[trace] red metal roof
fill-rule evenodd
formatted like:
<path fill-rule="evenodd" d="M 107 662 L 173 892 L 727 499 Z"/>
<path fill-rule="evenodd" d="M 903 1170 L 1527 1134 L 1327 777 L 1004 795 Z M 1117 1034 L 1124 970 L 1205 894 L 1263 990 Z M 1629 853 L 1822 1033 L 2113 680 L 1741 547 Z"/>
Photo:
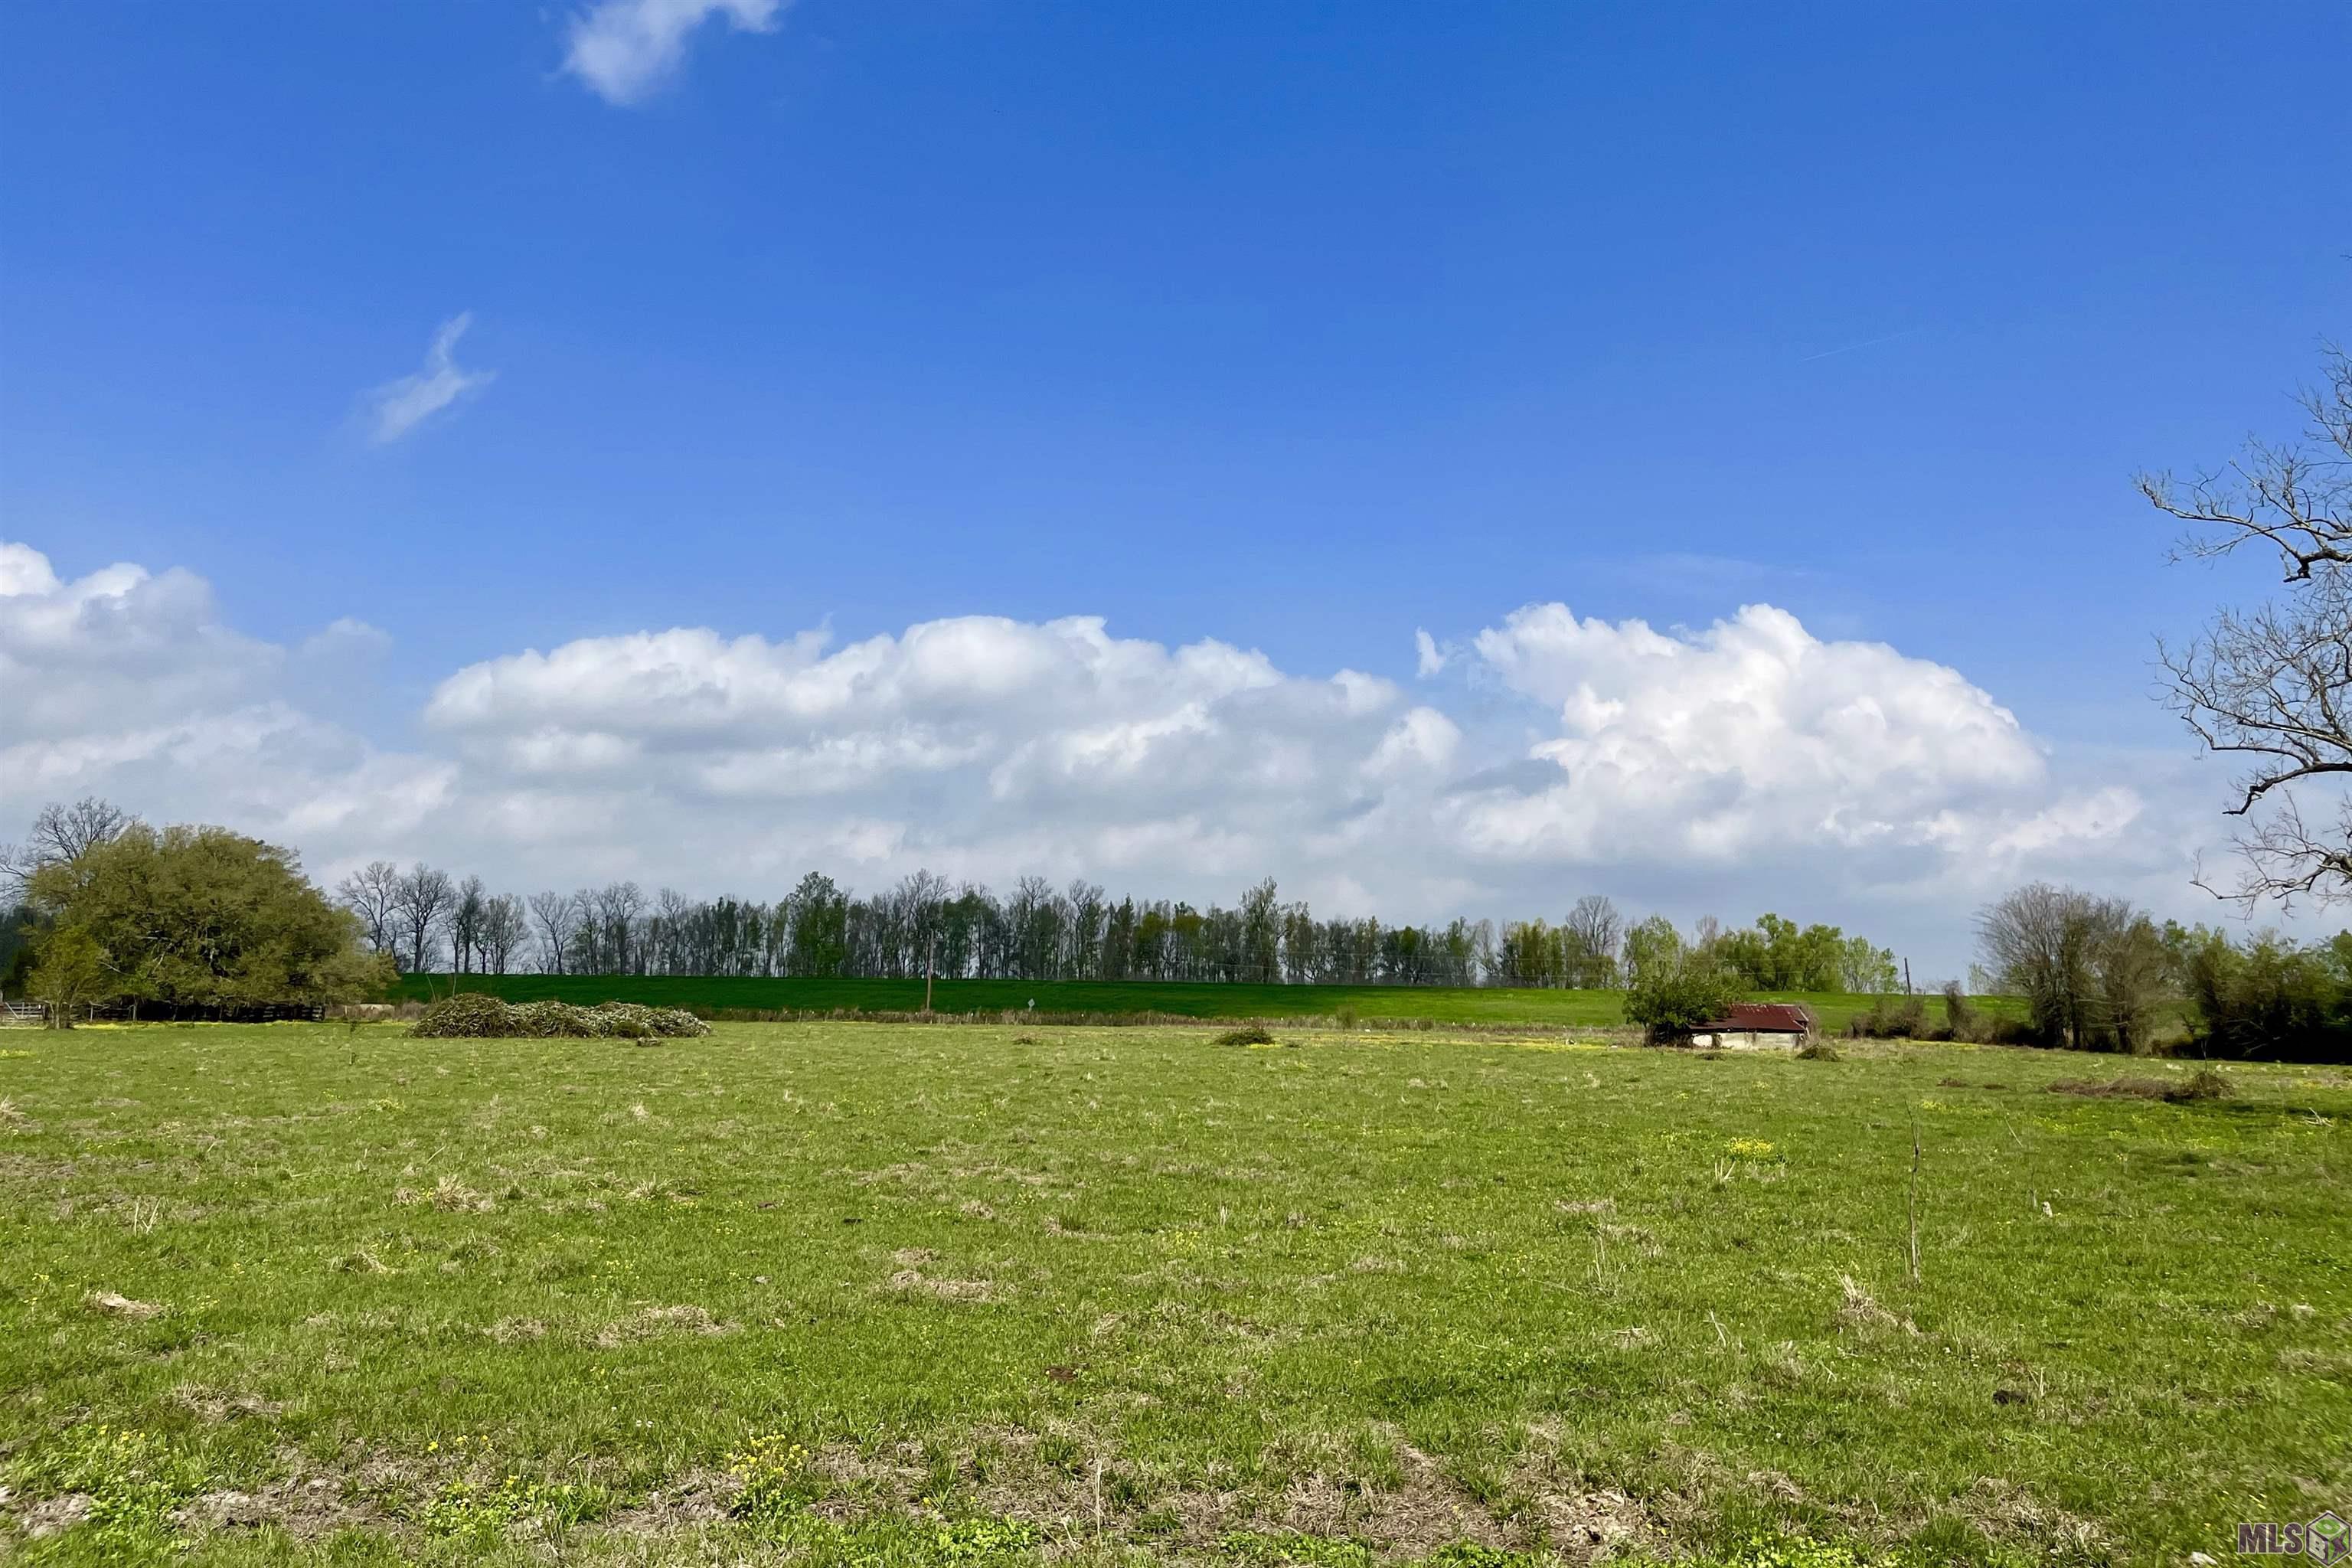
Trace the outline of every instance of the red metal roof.
<path fill-rule="evenodd" d="M 1809 1033 L 1814 1025 L 1809 1010 L 1800 1005 L 1768 1003 L 1738 1003 L 1728 1005 L 1726 1018 L 1700 1026 L 1701 1030 L 1724 1031 Z"/>

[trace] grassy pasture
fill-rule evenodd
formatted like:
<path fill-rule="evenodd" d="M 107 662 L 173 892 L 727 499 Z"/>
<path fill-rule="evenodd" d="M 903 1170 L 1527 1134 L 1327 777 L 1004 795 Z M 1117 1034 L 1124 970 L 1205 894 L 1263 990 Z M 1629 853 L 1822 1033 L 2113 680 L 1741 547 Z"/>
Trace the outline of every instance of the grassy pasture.
<path fill-rule="evenodd" d="M 2345 1264 L 2352 1075 L 2336 1068 L 2233 1068 L 2234 1100 L 2185 1104 L 2048 1092 L 2052 1081 L 2179 1070 L 2110 1058 L 1951 1047 L 1858 1047 L 1836 1062 L 1603 1048 L 1562 1036 L 1307 1030 L 1273 1049 L 1218 1046 L 1202 1030 L 721 1025 L 709 1038 L 673 1042 L 409 1040 L 389 1026 L 106 1027 L 0 1036 L 0 1549 L 25 1563 L 1013 1563 L 1025 1560 L 1479 1563 L 1681 1556 L 1740 1563 L 2167 1563 L 2230 1552 L 2236 1520 L 2303 1520 L 2352 1498 L 2352 1275 Z M 1916 1123 L 1921 1279 L 1908 1279 L 1906 1205 Z"/>
<path fill-rule="evenodd" d="M 940 1013 L 994 1013 L 1024 1009 L 1033 999 L 1041 1013 L 1059 1015 L 1160 1015 L 1207 1019 L 1332 1017 L 1349 1007 L 1362 1019 L 1428 1020 L 1434 1023 L 1600 1027 L 1622 1024 L 1622 992 L 1600 990 L 981 980 L 942 980 L 936 984 L 933 1005 Z M 657 1005 L 775 1012 L 849 1010 L 914 1013 L 924 1006 L 923 981 L 707 976 L 425 975 L 403 975 L 394 995 L 419 1000 L 457 988 L 489 992 L 513 1002 L 555 999 L 588 1005 L 614 997 Z M 1805 1002 L 1831 1033 L 1872 1006 L 1872 996 L 1833 993 L 1776 993 L 1759 999 Z M 2004 1016 L 2020 1011 L 2016 998 L 1977 998 L 1979 1009 Z M 1931 1017 L 1941 1019 L 1939 1001 L 1927 998 Z"/>

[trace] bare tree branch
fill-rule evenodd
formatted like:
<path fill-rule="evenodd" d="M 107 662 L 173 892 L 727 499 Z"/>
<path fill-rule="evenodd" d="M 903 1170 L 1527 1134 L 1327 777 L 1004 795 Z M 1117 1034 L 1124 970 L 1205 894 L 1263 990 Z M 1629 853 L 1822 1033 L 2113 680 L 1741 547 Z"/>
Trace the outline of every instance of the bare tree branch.
<path fill-rule="evenodd" d="M 12 900 L 22 898 L 33 874 L 46 866 L 74 861 L 89 849 L 112 841 L 139 819 L 98 797 L 87 797 L 70 805 L 55 802 L 46 805 L 37 816 L 24 842 L 0 847 L 0 888 Z"/>
<path fill-rule="evenodd" d="M 2223 610 L 2185 647 L 2158 647 L 2171 706 L 2210 751 L 2247 761 L 2227 814 L 2248 819 L 2236 842 L 2243 871 L 2234 888 L 2211 889 L 2241 904 L 2352 901 L 2352 801 L 2340 799 L 2315 822 L 2295 792 L 2331 792 L 2352 774 L 2352 359 L 2332 343 L 2324 349 L 2325 386 L 2306 391 L 2300 401 L 2312 420 L 2305 447 L 2254 443 L 2222 476 L 2204 476 L 2183 488 L 2163 475 L 2141 475 L 2138 488 L 2157 508 L 2196 527 L 2176 550 L 2176 558 L 2218 558 L 2252 542 L 2278 551 L 2288 596 L 2249 612 Z"/>
<path fill-rule="evenodd" d="M 2352 564 L 2352 357 L 2337 345 L 2323 348 L 2325 385 L 2305 390 L 2298 399 L 2312 421 L 2304 446 L 2278 446 L 2251 440 L 2245 454 L 2217 473 L 2202 473 L 2183 485 L 2168 473 L 2142 473 L 2137 486 L 2154 506 L 2193 528 L 2178 544 L 2175 558 L 2216 558 L 2259 541 L 2279 551 L 2285 582 L 2308 582 L 2315 572 Z"/>

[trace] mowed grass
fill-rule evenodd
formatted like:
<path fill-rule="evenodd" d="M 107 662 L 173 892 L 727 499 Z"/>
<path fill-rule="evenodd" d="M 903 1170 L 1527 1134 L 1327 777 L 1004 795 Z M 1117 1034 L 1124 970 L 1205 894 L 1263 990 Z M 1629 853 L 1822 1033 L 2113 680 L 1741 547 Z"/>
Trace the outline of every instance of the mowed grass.
<path fill-rule="evenodd" d="M 1348 1009 L 1362 1020 L 1406 1020 L 1482 1025 L 1546 1024 L 1570 1027 L 1604 1027 L 1623 1024 L 1622 991 L 1517 988 L 1247 984 L 1155 982 L 1055 982 L 1004 980 L 941 980 L 935 984 L 931 1005 L 940 1014 L 998 1014 L 1029 1008 L 1052 1016 L 1166 1016 L 1199 1018 L 1333 1018 Z M 799 979 L 748 976 L 411 974 L 400 978 L 393 995 L 420 1001 L 457 989 L 488 992 L 514 1002 L 556 999 L 589 1005 L 613 997 L 658 1005 L 742 1011 L 910 1013 L 925 1006 L 922 979 Z M 1824 1030 L 1842 1033 L 1849 1018 L 1869 1010 L 1876 997 L 1840 993 L 1771 993 L 1758 999 L 1802 1002 L 1811 1007 Z M 2000 1016 L 2022 1016 L 2016 998 L 1976 998 L 1978 1009 Z M 1939 999 L 1926 998 L 1932 1017 L 1941 1020 Z"/>
<path fill-rule="evenodd" d="M 831 1025 L 740 1025 L 676 1042 L 411 1040 L 387 1026 L 148 1026 L 0 1035 L 0 1546 L 24 1563 L 957 1563 L 1027 1560 L 1475 1563 L 1689 1555 L 1735 1562 L 2171 1563 L 2231 1549 L 2237 1520 L 2302 1520 L 2352 1500 L 2352 1278 L 2345 1265 L 2352 1076 L 2338 1068 L 2232 1068 L 2233 1100 L 2179 1104 L 2047 1092 L 2053 1080 L 2182 1070 L 2083 1056 L 1945 1047 L 1867 1047 L 1834 1061 L 1603 1048 L 1561 1036 L 1298 1030 L 1270 1049 L 1215 1045 L 1206 1030 Z M 1909 1279 L 1906 1214 L 1916 1127 L 1919 1280 Z"/>

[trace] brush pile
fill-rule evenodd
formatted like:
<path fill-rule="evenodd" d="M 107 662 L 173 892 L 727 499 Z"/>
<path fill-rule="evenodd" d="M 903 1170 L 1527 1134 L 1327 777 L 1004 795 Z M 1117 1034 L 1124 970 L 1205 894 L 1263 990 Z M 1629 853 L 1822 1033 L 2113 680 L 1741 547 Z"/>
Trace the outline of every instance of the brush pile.
<path fill-rule="evenodd" d="M 460 993 L 427 1005 L 411 1032 L 416 1037 L 447 1038 L 497 1038 L 556 1037 L 652 1039 L 708 1035 L 709 1025 L 691 1012 L 610 1000 L 592 1008 L 552 1000 L 514 1005 L 481 993 Z"/>

